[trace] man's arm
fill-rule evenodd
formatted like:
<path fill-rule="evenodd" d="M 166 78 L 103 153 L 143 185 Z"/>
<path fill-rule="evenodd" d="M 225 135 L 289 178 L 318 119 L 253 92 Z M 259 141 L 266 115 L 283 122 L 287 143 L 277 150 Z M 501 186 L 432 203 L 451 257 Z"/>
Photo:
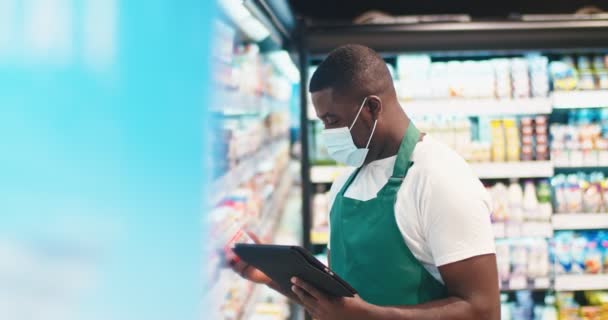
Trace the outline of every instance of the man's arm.
<path fill-rule="evenodd" d="M 449 298 L 418 305 L 385 307 L 373 305 L 365 302 L 360 297 L 339 299 L 331 298 L 309 285 L 298 279 L 294 283 L 294 291 L 299 298 L 303 306 L 316 318 L 322 320 L 344 319 L 361 320 L 392 320 L 396 319 L 405 320 L 415 319 L 420 320 L 471 320 L 475 319 L 484 320 L 500 320 L 500 305 L 496 261 L 494 253 L 471 258 L 442 266 L 439 269 L 448 290 Z"/>
<path fill-rule="evenodd" d="M 448 290 L 449 298 L 413 306 L 380 307 L 374 306 L 371 319 L 406 319 L 429 320 L 433 319 L 452 320 L 465 320 L 478 319 L 489 320 L 500 319 L 500 305 L 495 254 L 488 254 L 467 259 L 440 267 L 439 270 Z"/>

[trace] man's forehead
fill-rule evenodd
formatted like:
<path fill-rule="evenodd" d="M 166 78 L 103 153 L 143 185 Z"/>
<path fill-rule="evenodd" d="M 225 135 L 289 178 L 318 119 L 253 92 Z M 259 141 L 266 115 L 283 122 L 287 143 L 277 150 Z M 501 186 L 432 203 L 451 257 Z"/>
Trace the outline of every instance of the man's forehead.
<path fill-rule="evenodd" d="M 319 114 L 327 113 L 329 112 L 334 114 L 343 112 L 344 106 L 349 105 L 344 101 L 345 99 L 339 95 L 336 95 L 333 89 L 329 88 L 312 93 L 312 101 L 314 106 Z"/>

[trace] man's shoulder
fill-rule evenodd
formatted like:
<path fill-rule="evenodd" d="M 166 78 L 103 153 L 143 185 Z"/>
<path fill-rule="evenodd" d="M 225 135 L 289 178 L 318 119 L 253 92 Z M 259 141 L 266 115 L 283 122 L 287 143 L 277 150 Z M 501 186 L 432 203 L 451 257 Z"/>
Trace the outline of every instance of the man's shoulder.
<path fill-rule="evenodd" d="M 414 166 L 412 167 L 413 171 L 426 176 L 441 176 L 456 174 L 472 174 L 469 164 L 455 151 L 441 142 L 427 136 L 423 142 L 415 150 L 412 159 Z"/>

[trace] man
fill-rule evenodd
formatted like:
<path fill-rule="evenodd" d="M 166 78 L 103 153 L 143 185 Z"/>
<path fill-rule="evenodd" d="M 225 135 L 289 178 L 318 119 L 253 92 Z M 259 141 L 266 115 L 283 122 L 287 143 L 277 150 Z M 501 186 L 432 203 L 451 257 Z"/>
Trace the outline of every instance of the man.
<path fill-rule="evenodd" d="M 331 298 L 300 279 L 293 279 L 292 294 L 284 292 L 306 308 L 316 318 L 322 320 L 349 319 L 439 319 L 443 320 L 500 319 L 500 307 L 497 270 L 490 219 L 490 200 L 484 188 L 463 159 L 450 149 L 418 131 L 400 106 L 391 77 L 383 59 L 371 49 L 358 45 L 347 45 L 334 50 L 318 67 L 310 81 L 312 100 L 318 116 L 324 123 L 323 139 L 330 155 L 338 161 L 356 168 L 353 172 L 338 178 L 331 187 L 330 236 L 328 259 L 331 269 L 352 285 L 359 293 L 355 298 Z M 263 273 L 240 262 L 234 268 L 246 278 L 279 289 Z"/>

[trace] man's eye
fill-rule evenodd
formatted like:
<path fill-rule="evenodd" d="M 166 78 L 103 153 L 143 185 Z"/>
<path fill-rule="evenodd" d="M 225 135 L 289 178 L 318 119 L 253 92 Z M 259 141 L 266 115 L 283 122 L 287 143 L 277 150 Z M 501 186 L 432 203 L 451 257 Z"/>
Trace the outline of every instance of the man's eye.
<path fill-rule="evenodd" d="M 325 120 L 326 125 L 330 125 L 329 126 L 337 124 L 338 120 L 333 117 L 326 117 Z"/>

